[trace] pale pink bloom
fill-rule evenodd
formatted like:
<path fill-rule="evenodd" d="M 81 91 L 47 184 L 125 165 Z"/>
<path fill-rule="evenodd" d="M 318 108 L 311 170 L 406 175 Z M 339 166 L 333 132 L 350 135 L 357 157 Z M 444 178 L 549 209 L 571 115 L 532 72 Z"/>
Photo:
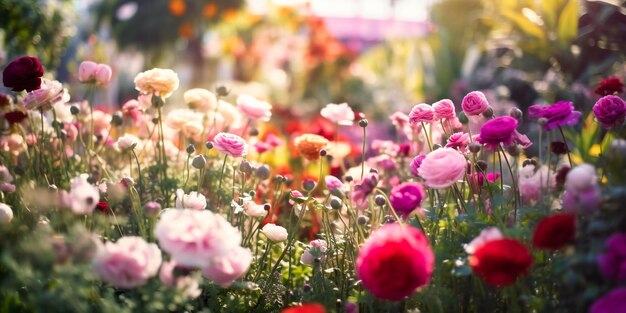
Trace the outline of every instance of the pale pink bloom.
<path fill-rule="evenodd" d="M 58 103 L 67 103 L 70 99 L 69 93 L 67 91 L 59 81 L 54 80 L 42 79 L 42 83 L 40 89 L 33 90 L 26 95 L 23 100 L 25 107 L 30 110 L 42 110 L 47 111 L 53 106 Z"/>
<path fill-rule="evenodd" d="M 479 115 L 486 111 L 489 105 L 486 96 L 482 92 L 478 91 L 472 91 L 466 95 L 463 99 L 462 104 L 462 108 L 466 115 L 470 116 L 474 116 Z"/>
<path fill-rule="evenodd" d="M 188 138 L 199 138 L 203 132 L 204 128 L 201 122 L 195 121 L 190 121 L 182 125 L 181 129 L 182 135 Z"/>
<path fill-rule="evenodd" d="M 238 109 L 251 120 L 256 120 L 266 122 L 270 120 L 272 114 L 271 110 L 273 106 L 267 102 L 258 99 L 252 96 L 244 94 L 242 94 L 237 97 L 236 101 Z"/>
<path fill-rule="evenodd" d="M 132 288 L 140 286 L 146 283 L 148 279 L 156 275 L 161 264 L 162 260 L 161 252 L 155 243 L 148 243 L 141 237 L 130 236 L 120 238 L 116 243 L 108 242 L 99 246 L 98 251 L 92 262 L 94 270 L 100 277 L 104 281 L 121 288 Z"/>
<path fill-rule="evenodd" d="M 4 182 L 0 182 L 0 191 L 7 193 L 12 193 L 16 191 L 16 186 L 13 184 Z"/>
<path fill-rule="evenodd" d="M 243 205 L 243 213 L 248 216 L 253 217 L 262 217 L 266 215 L 267 213 L 265 210 L 265 205 L 259 204 L 257 204 L 253 201 L 246 201 Z"/>
<path fill-rule="evenodd" d="M 202 290 L 200 289 L 198 280 L 190 275 L 184 275 L 176 277 L 175 278 L 174 271 L 178 264 L 173 260 L 163 263 L 159 272 L 159 278 L 161 282 L 165 285 L 169 287 L 174 287 L 181 291 L 186 296 L 192 299 L 196 298 L 201 294 Z"/>
<path fill-rule="evenodd" d="M 455 111 L 455 107 L 452 101 L 448 99 L 444 99 L 434 103 L 432 106 L 434 110 L 435 116 L 435 118 L 439 120 L 444 119 L 452 119 L 456 117 Z"/>
<path fill-rule="evenodd" d="M 177 189 L 176 194 L 176 208 L 184 208 L 196 210 L 204 210 L 207 205 L 206 199 L 204 195 L 195 191 L 188 194 L 188 195 L 183 193 L 185 192 L 181 189 Z"/>
<path fill-rule="evenodd" d="M 84 61 L 79 65 L 78 74 L 78 78 L 80 82 L 89 82 L 95 79 L 95 74 L 97 70 L 98 66 L 98 64 L 94 62 L 90 61 Z"/>
<path fill-rule="evenodd" d="M 212 92 L 208 90 L 200 88 L 195 88 L 186 91 L 183 96 L 185 103 L 187 103 L 190 108 L 197 110 L 201 112 L 207 112 L 214 109 L 217 104 L 217 99 L 216 95 Z"/>
<path fill-rule="evenodd" d="M 241 233 L 235 228 L 223 217 L 207 210 L 177 209 L 167 209 L 161 213 L 160 218 L 155 227 L 155 235 L 161 248 L 172 256 L 172 258 L 182 266 L 202 268 L 209 265 L 212 259 L 226 255 L 241 244 Z"/>
<path fill-rule="evenodd" d="M 295 203 L 296 202 L 290 198 L 295 198 L 296 198 L 304 200 L 307 198 L 299 191 L 297 190 L 292 190 L 290 193 L 290 197 L 289 201 L 288 201 L 290 205 L 294 205 Z"/>
<path fill-rule="evenodd" d="M 428 153 L 420 165 L 418 171 L 419 176 L 425 180 L 425 184 L 429 187 L 437 189 L 442 189 L 451 186 L 464 177 L 467 165 L 467 162 L 464 156 L 459 152 L 450 148 L 441 148 Z"/>
<path fill-rule="evenodd" d="M 165 124 L 173 129 L 178 130 L 182 128 L 185 124 L 192 121 L 196 122 L 201 123 L 203 118 L 202 114 L 200 114 L 188 109 L 177 109 L 169 112 L 165 119 Z"/>
<path fill-rule="evenodd" d="M 480 234 L 464 247 L 466 252 L 471 255 L 481 246 L 490 241 L 497 240 L 503 238 L 503 236 L 499 229 L 495 227 L 491 227 L 482 230 Z"/>
<path fill-rule="evenodd" d="M 2 165 L 0 165 L 0 181 L 5 182 L 13 182 L 13 177 L 6 166 Z"/>
<path fill-rule="evenodd" d="M 250 266 L 253 258 L 252 252 L 249 249 L 241 247 L 235 247 L 227 253 L 217 257 L 213 258 L 209 265 L 202 269 L 203 276 L 212 281 L 216 284 L 224 288 L 229 287 L 237 279 L 243 276 Z"/>
<path fill-rule="evenodd" d="M 122 107 L 122 111 L 125 117 L 130 117 L 133 122 L 137 123 L 141 122 L 143 114 L 139 101 L 138 101 L 134 99 L 127 101 Z"/>
<path fill-rule="evenodd" d="M 315 259 L 319 259 L 321 263 L 324 261 L 324 257 L 327 250 L 327 244 L 325 240 L 317 239 L 319 240 L 314 240 L 309 243 L 309 246 L 303 253 L 300 260 L 302 264 L 311 265 L 314 263 Z"/>
<path fill-rule="evenodd" d="M 107 130 L 111 128 L 111 124 L 110 124 L 112 117 L 111 115 L 100 110 L 94 110 L 93 113 L 94 132 L 94 136 L 99 135 L 103 136 L 109 131 Z M 90 125 L 91 115 L 88 115 L 85 125 Z M 82 127 L 88 131 L 89 127 Z"/>
<path fill-rule="evenodd" d="M 521 198 L 524 203 L 532 204 L 540 200 L 543 191 L 547 189 L 549 193 L 551 189 L 555 184 L 555 177 L 554 173 L 550 173 L 547 167 L 543 166 L 537 170 L 534 165 L 529 165 L 522 167 L 519 171 L 519 175 L 518 186 Z"/>
<path fill-rule="evenodd" d="M 139 73 L 134 80 L 136 90 L 148 94 L 154 94 L 166 98 L 170 96 L 179 86 L 179 79 L 177 74 L 170 69 L 165 69 L 155 68 L 153 69 Z"/>
<path fill-rule="evenodd" d="M 140 93 L 137 98 L 137 100 L 141 108 L 146 109 L 148 109 L 152 107 L 152 94 L 146 94 Z"/>
<path fill-rule="evenodd" d="M 409 115 L 409 123 L 414 126 L 423 123 L 429 123 L 435 121 L 435 113 L 433 107 L 425 103 L 420 103 L 422 104 L 415 105 L 411 111 Z"/>
<path fill-rule="evenodd" d="M 264 141 L 270 145 L 271 146 L 275 148 L 282 145 L 283 144 L 283 140 L 279 137 L 271 133 L 267 135 L 266 135 Z"/>
<path fill-rule="evenodd" d="M 445 146 L 447 148 L 452 148 L 457 150 L 463 153 L 467 151 L 467 147 L 470 141 L 469 138 L 469 134 L 461 132 L 458 132 L 453 134 L 449 137 Z"/>
<path fill-rule="evenodd" d="M 11 208 L 7 205 L 3 203 L 0 203 L 0 224 L 7 224 L 11 222 L 13 218 L 13 212 Z"/>
<path fill-rule="evenodd" d="M 339 104 L 329 103 L 321 110 L 320 114 L 325 118 L 336 124 L 341 125 L 345 125 L 347 126 L 352 125 L 355 118 L 355 115 L 353 111 L 347 103 L 343 103 Z"/>
<path fill-rule="evenodd" d="M 222 115 L 224 121 L 224 125 L 228 125 L 232 129 L 236 129 L 244 126 L 243 120 L 244 121 L 243 117 L 240 112 L 235 106 L 228 102 L 223 100 L 219 100 L 218 107 L 217 111 Z"/>
<path fill-rule="evenodd" d="M 583 163 L 575 167 L 568 172 L 566 177 L 565 186 L 567 190 L 573 192 L 585 190 L 598 184 L 597 183 L 596 171 L 595 167 L 587 163 Z"/>
<path fill-rule="evenodd" d="M 324 181 L 326 185 L 330 192 L 335 194 L 337 193 L 341 194 L 344 190 L 344 185 L 342 181 L 336 177 L 334 176 L 329 175 L 325 176 Z"/>
<path fill-rule="evenodd" d="M 98 64 L 98 66 L 97 70 L 95 74 L 95 79 L 97 83 L 101 85 L 105 85 L 109 83 L 112 77 L 112 70 L 110 66 L 106 64 Z"/>
<path fill-rule="evenodd" d="M 409 116 L 402 112 L 394 112 L 390 117 L 391 120 L 393 125 L 398 128 L 401 129 L 408 125 L 409 125 Z"/>
<path fill-rule="evenodd" d="M 18 134 L 14 133 L 4 136 L 0 136 L 0 150 L 10 152 L 16 155 L 18 155 L 21 151 L 23 148 L 24 140 L 22 136 Z"/>
<path fill-rule="evenodd" d="M 233 157 L 241 157 L 247 154 L 247 144 L 244 139 L 236 135 L 228 133 L 218 133 L 214 138 L 212 143 L 213 143 L 215 149 L 222 153 L 229 155 Z"/>
<path fill-rule="evenodd" d="M 287 240 L 288 236 L 288 232 L 287 231 L 284 227 L 280 226 L 271 223 L 267 223 L 269 224 L 264 225 L 261 231 L 270 241 L 275 242 L 281 242 Z"/>
<path fill-rule="evenodd" d="M 121 150 L 125 150 L 130 149 L 134 145 L 136 146 L 139 142 L 139 137 L 138 139 L 135 135 L 129 134 L 124 134 L 123 136 L 119 137 L 116 143 L 117 147 Z"/>
<path fill-rule="evenodd" d="M 71 180 L 71 189 L 69 193 L 69 208 L 76 214 L 84 215 L 87 214 L 92 213 L 100 199 L 100 194 L 98 189 L 87 181 L 88 174 L 83 174 L 77 177 L 76 177 Z"/>

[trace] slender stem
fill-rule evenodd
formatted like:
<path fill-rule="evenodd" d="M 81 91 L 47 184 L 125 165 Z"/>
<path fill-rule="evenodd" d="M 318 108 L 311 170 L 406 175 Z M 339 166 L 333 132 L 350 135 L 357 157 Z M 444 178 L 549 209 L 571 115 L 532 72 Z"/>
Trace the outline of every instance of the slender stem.
<path fill-rule="evenodd" d="M 142 193 L 144 189 L 144 188 L 141 171 L 140 163 L 138 159 L 137 155 L 134 150 L 134 148 L 131 148 L 131 152 L 134 158 L 137 165 L 138 174 L 139 188 L 138 192 L 139 196 L 140 202 L 142 202 Z"/>
<path fill-rule="evenodd" d="M 433 151 L 432 142 L 431 144 L 430 136 L 427 130 L 424 122 L 421 122 L 422 128 L 423 131 L 427 141 L 429 148 L 430 151 Z"/>
<path fill-rule="evenodd" d="M 518 196 L 519 198 L 519 191 L 517 186 L 517 182 L 515 177 L 510 163 L 502 147 L 500 147 L 500 150 L 509 169 L 512 179 L 512 184 L 514 196 L 514 222 L 516 221 L 517 211 L 519 203 Z M 503 179 L 501 175 L 501 180 Z"/>
<path fill-rule="evenodd" d="M 362 146 L 361 165 L 361 180 L 363 179 L 364 175 L 365 158 L 366 142 L 366 127 L 362 127 L 363 129 L 363 139 Z"/>
<path fill-rule="evenodd" d="M 565 145 L 566 145 L 568 161 L 569 161 L 570 167 L 571 168 L 573 167 L 573 163 L 571 158 L 570 151 L 568 144 L 561 126 L 558 127 L 558 128 L 560 132 L 563 139 Z"/>
<path fill-rule="evenodd" d="M 217 191 L 218 195 L 217 202 L 216 201 L 217 208 L 219 208 L 221 199 L 221 187 L 223 178 L 228 155 L 225 155 L 221 171 L 218 187 Z"/>

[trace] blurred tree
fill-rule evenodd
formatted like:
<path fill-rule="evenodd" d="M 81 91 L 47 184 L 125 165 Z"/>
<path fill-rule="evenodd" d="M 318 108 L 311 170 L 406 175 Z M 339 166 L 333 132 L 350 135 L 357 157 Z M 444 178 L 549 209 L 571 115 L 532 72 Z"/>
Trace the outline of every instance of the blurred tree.
<path fill-rule="evenodd" d="M 4 60 L 0 55 L 0 65 L 22 55 L 36 55 L 49 72 L 59 64 L 69 39 L 76 32 L 72 24 L 74 14 L 72 0 L 56 0 L 52 1 L 38 0 L 0 0 L 0 45 L 0 51 L 5 50 L 7 54 Z"/>

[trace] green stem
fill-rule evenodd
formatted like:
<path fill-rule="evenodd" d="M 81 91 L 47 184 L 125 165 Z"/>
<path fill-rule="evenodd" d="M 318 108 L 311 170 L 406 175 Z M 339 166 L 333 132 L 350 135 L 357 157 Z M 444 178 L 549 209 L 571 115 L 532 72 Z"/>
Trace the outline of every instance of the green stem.
<path fill-rule="evenodd" d="M 571 157 L 570 150 L 568 144 L 561 126 L 558 127 L 562 137 L 565 145 L 566 145 L 567 153 L 568 160 L 570 165 L 570 168 L 573 168 L 573 163 Z"/>
<path fill-rule="evenodd" d="M 361 165 L 361 180 L 363 180 L 364 174 L 365 159 L 366 141 L 366 127 L 362 127 L 363 129 L 363 139 L 362 146 Z"/>
<path fill-rule="evenodd" d="M 427 141 L 429 148 L 430 151 L 433 151 L 432 142 L 431 144 L 430 136 L 427 130 L 424 122 L 421 122 L 422 128 L 423 131 Z"/>

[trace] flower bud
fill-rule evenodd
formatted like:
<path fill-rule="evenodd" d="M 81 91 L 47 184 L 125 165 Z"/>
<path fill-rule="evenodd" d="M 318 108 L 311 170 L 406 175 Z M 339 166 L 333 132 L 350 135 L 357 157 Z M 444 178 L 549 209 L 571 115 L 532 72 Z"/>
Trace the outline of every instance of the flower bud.
<path fill-rule="evenodd" d="M 469 151 L 475 154 L 481 151 L 482 145 L 476 142 L 473 142 L 469 144 Z"/>
<path fill-rule="evenodd" d="M 359 126 L 363 128 L 367 127 L 368 125 L 368 120 L 366 119 L 361 119 L 359 122 Z"/>
<path fill-rule="evenodd" d="M 227 97 L 230 92 L 227 87 L 223 86 L 219 86 L 218 88 L 217 86 L 216 92 L 217 96 L 222 97 Z"/>
<path fill-rule="evenodd" d="M 330 207 L 336 210 L 337 210 L 341 209 L 342 205 L 341 201 L 337 198 L 333 198 L 330 202 Z"/>
<path fill-rule="evenodd" d="M 568 148 L 566 143 L 565 142 L 557 141 L 553 141 L 552 143 L 551 141 L 550 148 L 551 152 L 558 155 L 563 155 L 567 153 L 568 152 Z"/>
<path fill-rule="evenodd" d="M 73 105 L 70 107 L 70 111 L 72 115 L 78 115 L 80 111 L 79 107 L 75 105 Z"/>
<path fill-rule="evenodd" d="M 327 155 L 327 151 L 325 149 L 321 149 L 323 150 L 320 150 L 320 156 L 323 157 Z"/>
<path fill-rule="evenodd" d="M 152 106 L 155 108 L 159 108 L 163 106 L 164 105 L 164 101 L 162 97 L 160 96 L 152 95 L 151 100 Z"/>
<path fill-rule="evenodd" d="M 305 293 L 311 292 L 312 289 L 310 285 L 308 284 L 304 284 L 302 288 Z"/>
<path fill-rule="evenodd" d="M 268 179 L 270 175 L 270 170 L 268 166 L 264 164 L 262 165 L 256 169 L 255 174 L 259 179 L 264 180 Z"/>
<path fill-rule="evenodd" d="M 196 150 L 194 145 L 193 144 L 189 144 L 186 149 L 186 152 L 191 155 L 191 154 L 195 153 Z"/>
<path fill-rule="evenodd" d="M 375 201 L 376 205 L 381 206 L 385 205 L 386 201 L 384 197 L 381 195 L 376 195 L 375 197 Z"/>
<path fill-rule="evenodd" d="M 348 175 L 344 177 L 344 180 L 349 183 L 350 182 L 354 181 L 353 180 L 353 177 L 349 175 Z"/>
<path fill-rule="evenodd" d="M 310 179 L 305 179 L 302 186 L 305 191 L 309 191 L 313 190 L 316 186 L 316 182 Z"/>
<path fill-rule="evenodd" d="M 254 137 L 259 135 L 259 130 L 256 128 L 251 128 L 248 133 L 249 136 Z"/>
<path fill-rule="evenodd" d="M 359 225 L 365 225 L 369 220 L 369 218 L 367 216 L 361 215 L 359 217 L 358 215 L 357 221 Z"/>
<path fill-rule="evenodd" d="M 252 167 L 248 161 L 244 160 L 242 160 L 241 165 L 240 163 L 239 169 L 242 173 L 247 174 L 251 174 L 252 172 Z"/>
<path fill-rule="evenodd" d="M 117 112 L 113 114 L 111 118 L 111 124 L 114 126 L 118 126 L 122 125 L 123 121 L 122 115 L 118 112 Z"/>
<path fill-rule="evenodd" d="M 153 201 L 149 201 L 151 202 L 147 202 L 143 207 L 143 211 L 145 215 L 150 216 L 156 216 L 161 210 L 161 204 L 158 204 L 160 203 Z"/>
<path fill-rule="evenodd" d="M 198 155 L 192 159 L 192 166 L 197 169 L 204 169 L 204 168 L 206 164 L 206 160 L 204 156 L 205 155 Z"/>
<path fill-rule="evenodd" d="M 510 155 L 515 157 L 519 155 L 520 151 L 520 147 L 518 145 L 514 144 L 511 144 L 506 147 L 506 150 Z"/>
<path fill-rule="evenodd" d="M 518 120 L 521 120 L 523 116 L 523 112 L 518 108 L 512 108 L 509 113 L 510 116 Z"/>
<path fill-rule="evenodd" d="M 206 141 L 205 146 L 208 150 L 209 150 L 213 148 L 213 143 L 209 141 Z"/>
<path fill-rule="evenodd" d="M 488 168 L 488 163 L 486 161 L 482 160 L 478 160 L 475 165 L 478 170 L 482 172 L 486 172 Z"/>
<path fill-rule="evenodd" d="M 469 120 L 466 114 L 462 111 L 460 111 L 458 116 L 459 122 L 464 125 L 469 123 Z"/>
<path fill-rule="evenodd" d="M 490 106 L 486 107 L 488 108 L 481 114 L 486 118 L 489 119 L 493 117 L 494 113 L 493 108 Z"/>
<path fill-rule="evenodd" d="M 542 117 L 543 118 L 539 118 L 537 121 L 540 126 L 545 126 L 548 122 L 548 120 L 546 118 Z"/>

